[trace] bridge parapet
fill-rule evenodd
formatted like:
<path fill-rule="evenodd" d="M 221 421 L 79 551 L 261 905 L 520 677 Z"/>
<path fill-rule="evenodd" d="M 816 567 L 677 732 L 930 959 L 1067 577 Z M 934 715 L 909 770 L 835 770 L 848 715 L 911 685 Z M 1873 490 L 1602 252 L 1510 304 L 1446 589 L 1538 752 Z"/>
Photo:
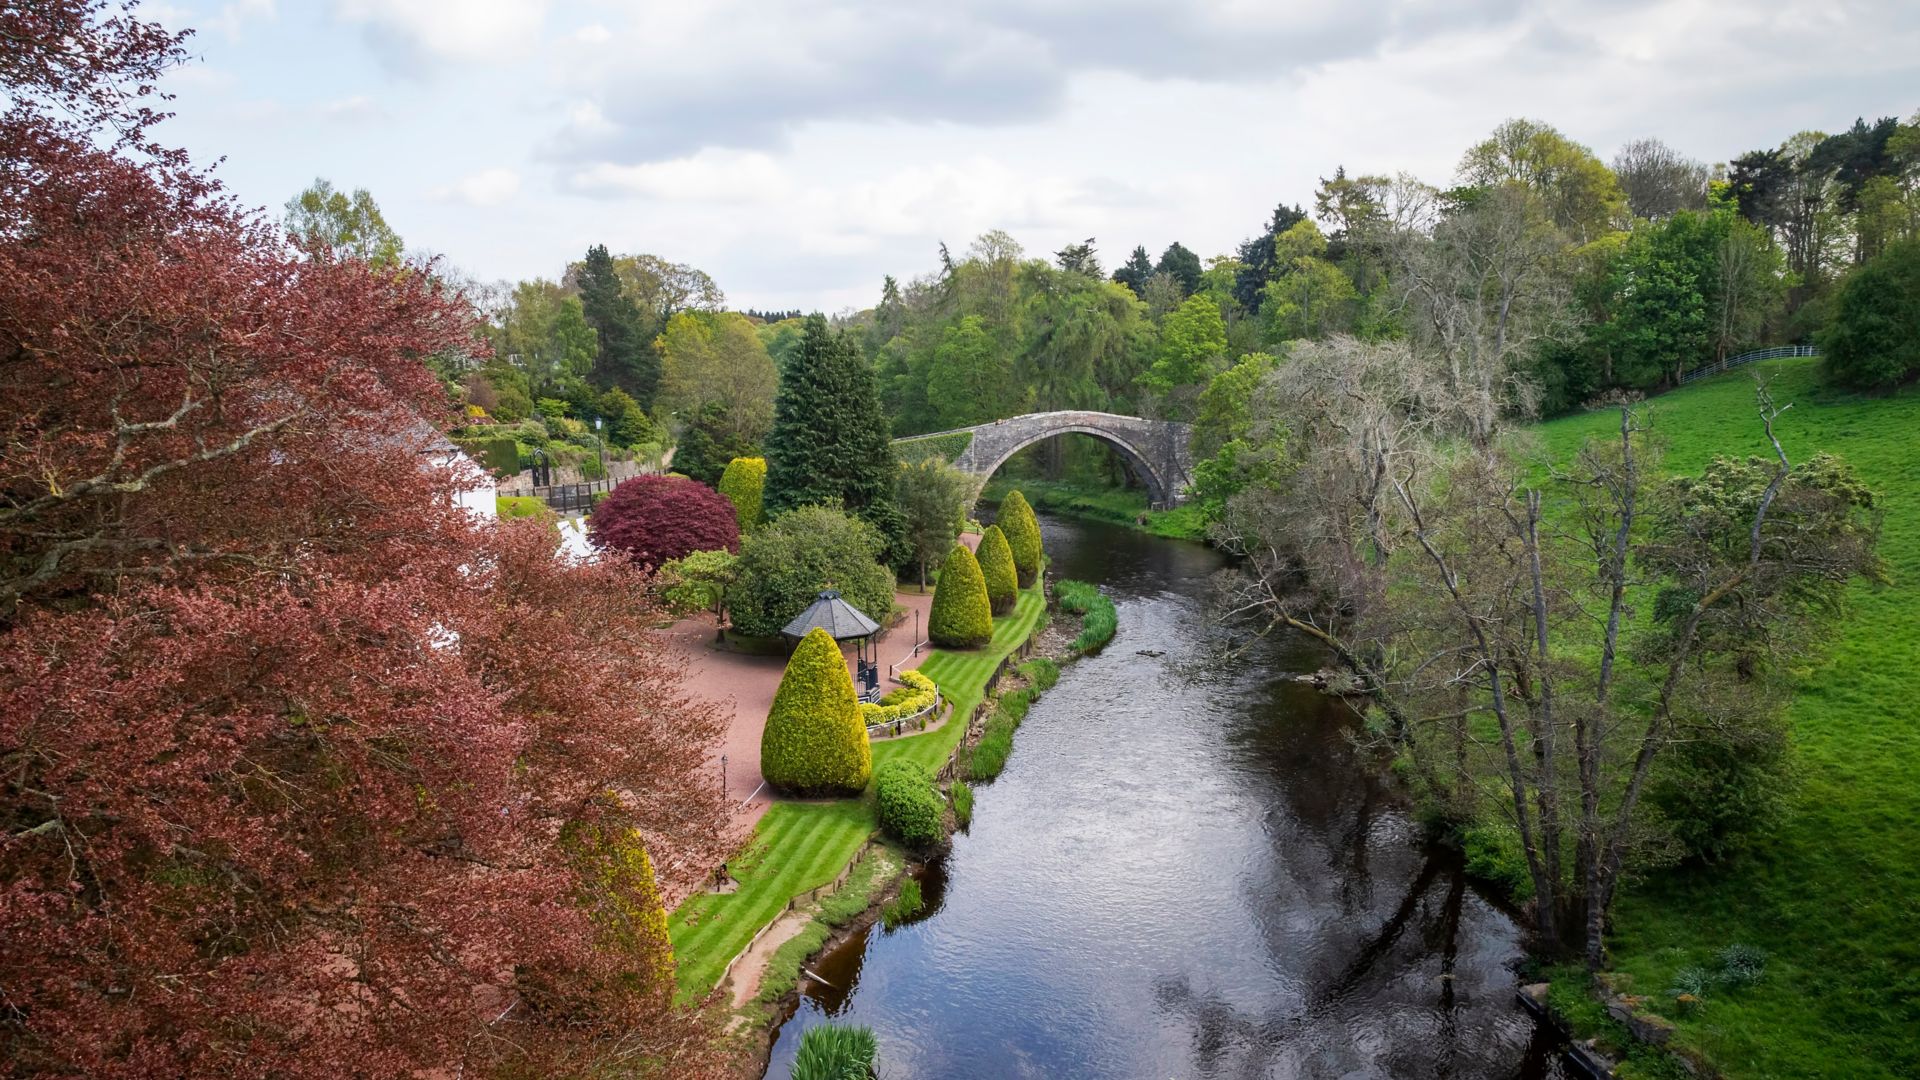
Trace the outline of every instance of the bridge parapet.
<path fill-rule="evenodd" d="M 1044 439 L 1068 433 L 1083 433 L 1099 439 L 1116 448 L 1148 490 L 1151 505 L 1157 509 L 1168 509 L 1184 501 L 1192 477 L 1191 425 L 1087 410 L 1066 410 L 1016 416 L 963 429 L 910 438 L 901 442 L 960 447 L 959 434 L 970 435 L 952 461 L 957 468 L 976 477 L 980 486 L 1014 453 Z"/>

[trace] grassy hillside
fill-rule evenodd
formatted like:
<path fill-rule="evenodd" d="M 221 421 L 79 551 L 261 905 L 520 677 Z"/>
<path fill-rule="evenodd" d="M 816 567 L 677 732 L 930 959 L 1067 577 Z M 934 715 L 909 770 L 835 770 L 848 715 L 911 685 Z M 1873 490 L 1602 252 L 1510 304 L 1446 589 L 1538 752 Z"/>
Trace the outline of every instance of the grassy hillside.
<path fill-rule="evenodd" d="M 699 997 L 718 983 L 726 964 L 746 946 L 756 932 L 779 915 L 793 897 L 831 882 L 854 857 L 877 827 L 870 797 L 826 802 L 775 802 L 757 825 L 751 843 L 727 865 L 741 888 L 727 895 L 700 893 L 686 899 L 669 917 L 669 931 L 676 955 L 679 988 L 684 996 Z M 980 699 L 986 682 L 1000 661 L 1029 637 L 1045 610 L 1044 593 L 1037 586 L 1022 593 L 1013 612 L 995 621 L 993 641 L 983 649 L 961 651 L 936 650 L 921 667 L 954 703 L 956 719 L 927 734 L 877 742 L 872 749 L 875 765 L 902 757 L 936 769 L 949 756 L 964 733 L 966 718 Z"/>
<path fill-rule="evenodd" d="M 1804 674 L 1791 713 L 1803 779 L 1791 823 L 1760 851 L 1730 866 L 1662 873 L 1631 888 L 1619 901 L 1612 951 L 1615 968 L 1633 975 L 1635 992 L 1659 994 L 1682 966 L 1709 963 L 1716 950 L 1735 942 L 1759 945 L 1771 955 L 1765 979 L 1754 987 L 1714 997 L 1696 1018 L 1681 1020 L 1681 1040 L 1702 1050 L 1734 1078 L 1891 1078 L 1920 1076 L 1920 392 L 1866 399 L 1819 388 L 1813 360 L 1760 364 L 1651 401 L 1651 421 L 1666 443 L 1668 472 L 1695 471 L 1715 455 L 1767 452 L 1753 409 L 1752 374 L 1776 374 L 1775 397 L 1794 406 L 1778 425 L 1788 452 L 1798 462 L 1821 449 L 1844 456 L 1881 497 L 1886 513 L 1882 549 L 1892 582 L 1886 589 L 1855 588 L 1842 630 L 1822 663 Z M 1615 430 L 1617 414 L 1597 413 L 1550 422 L 1541 428 L 1550 451 L 1563 459 L 1586 437 Z"/>

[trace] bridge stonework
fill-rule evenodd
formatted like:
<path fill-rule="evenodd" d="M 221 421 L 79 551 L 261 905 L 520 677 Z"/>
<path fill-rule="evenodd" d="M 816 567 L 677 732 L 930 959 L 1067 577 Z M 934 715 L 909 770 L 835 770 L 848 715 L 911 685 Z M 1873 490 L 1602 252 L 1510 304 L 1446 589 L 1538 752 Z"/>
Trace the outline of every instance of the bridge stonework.
<path fill-rule="evenodd" d="M 1191 428 L 1188 424 L 1091 411 L 1070 410 L 1022 415 L 958 430 L 971 432 L 972 438 L 953 463 L 960 470 L 974 475 L 982 488 L 995 471 L 1016 452 L 1041 440 L 1068 433 L 1081 433 L 1100 439 L 1117 449 L 1146 489 L 1154 509 L 1169 509 L 1184 501 L 1192 470 Z"/>

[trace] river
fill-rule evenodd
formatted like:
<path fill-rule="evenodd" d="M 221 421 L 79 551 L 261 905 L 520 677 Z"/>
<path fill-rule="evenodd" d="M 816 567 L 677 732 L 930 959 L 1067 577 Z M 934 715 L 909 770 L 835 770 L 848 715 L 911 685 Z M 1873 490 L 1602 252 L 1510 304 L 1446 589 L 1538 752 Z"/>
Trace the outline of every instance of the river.
<path fill-rule="evenodd" d="M 1206 608 L 1210 577 L 1224 565 L 1214 551 L 1113 526 L 1042 518 L 1043 534 L 1056 576 L 1099 582 L 1118 602 L 1119 635 L 1103 654 L 1074 663 L 1028 714 L 1004 774 L 977 790 L 973 824 L 924 876 L 928 912 L 908 926 L 859 934 L 813 966 L 834 988 L 808 983 L 795 1015 L 779 1031 L 768 1076 L 785 1080 L 802 1030 L 825 1020 L 872 1026 L 880 1040 L 880 1075 L 891 1080 L 1038 1077 L 1558 1078 L 1551 1041 L 1513 1001 L 1523 934 L 1464 879 L 1457 854 L 1423 844 L 1403 798 L 1350 744 L 1351 711 L 1288 678 L 1320 667 L 1320 655 L 1297 640 L 1266 643 L 1231 665 L 1202 664 L 1223 641 Z"/>

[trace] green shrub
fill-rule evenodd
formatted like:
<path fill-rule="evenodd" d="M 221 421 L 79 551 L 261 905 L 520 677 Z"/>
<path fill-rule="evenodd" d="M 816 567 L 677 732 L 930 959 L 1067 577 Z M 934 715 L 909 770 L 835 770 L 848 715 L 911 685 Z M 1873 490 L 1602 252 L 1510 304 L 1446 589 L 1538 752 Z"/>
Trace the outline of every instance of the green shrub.
<path fill-rule="evenodd" d="M 790 1074 L 790 1080 L 869 1080 L 874 1074 L 874 1064 L 877 1057 L 877 1039 L 869 1027 L 822 1024 L 808 1029 L 803 1035 Z"/>
<path fill-rule="evenodd" d="M 766 461 L 759 457 L 736 457 L 729 462 L 720 478 L 718 489 L 735 507 L 740 531 L 743 535 L 758 527 L 762 520 Z"/>
<path fill-rule="evenodd" d="M 963 544 L 956 543 L 943 561 L 928 620 L 928 637 L 935 645 L 951 648 L 974 648 L 990 642 L 993 631 L 992 615 L 985 580 L 973 553 Z"/>
<path fill-rule="evenodd" d="M 973 791 L 969 784 L 961 780 L 955 780 L 950 784 L 949 793 L 951 804 L 958 822 L 963 827 L 970 824 L 973 806 Z"/>
<path fill-rule="evenodd" d="M 1827 377 L 1841 385 L 1868 390 L 1895 386 L 1920 374 L 1920 237 L 1889 246 L 1883 253 L 1852 272 L 1842 283 L 1834 302 L 1832 323 L 1818 336 Z"/>
<path fill-rule="evenodd" d="M 998 616 L 1012 609 L 1018 598 L 1018 573 L 1013 560 L 1011 549 L 1002 530 L 996 525 L 986 527 L 979 545 L 977 557 L 983 575 L 992 612 Z"/>
<path fill-rule="evenodd" d="M 923 850 L 936 844 L 942 837 L 943 802 L 934 786 L 932 776 L 924 766 L 911 761 L 896 759 L 883 764 L 874 774 L 877 817 L 882 830 L 908 848 Z"/>
<path fill-rule="evenodd" d="M 906 877 L 901 882 L 898 896 L 883 907 L 881 914 L 884 925 L 889 929 L 894 929 L 910 921 L 925 910 L 924 895 L 919 881 L 911 877 Z"/>
<path fill-rule="evenodd" d="M 1517 833 L 1504 825 L 1482 824 L 1467 829 L 1460 835 L 1461 845 L 1466 858 L 1466 871 L 1470 876 L 1498 887 L 1515 902 L 1523 902 L 1533 897 L 1533 883 Z"/>
<path fill-rule="evenodd" d="M 998 712 L 1006 716 L 1011 723 L 1016 727 L 1023 723 L 1032 703 L 1038 692 L 1030 688 L 1007 692 L 1000 696 L 997 705 Z"/>
<path fill-rule="evenodd" d="M 937 684 L 917 670 L 907 669 L 900 672 L 899 679 L 904 685 L 886 695 L 880 703 L 861 702 L 860 707 L 864 722 L 869 728 L 913 715 L 934 704 L 938 696 Z"/>
<path fill-rule="evenodd" d="M 532 496 L 498 496 L 496 500 L 496 510 L 499 518 L 504 519 L 537 518 L 553 515 L 543 499 Z"/>
<path fill-rule="evenodd" d="M 1047 657 L 1039 657 L 1019 666 L 1018 672 L 1030 682 L 1037 693 L 1042 693 L 1056 685 L 1061 671 L 1057 662 Z"/>
<path fill-rule="evenodd" d="M 1061 608 L 1082 617 L 1082 628 L 1072 645 L 1077 651 L 1087 654 L 1096 653 L 1113 639 L 1117 631 L 1117 612 L 1112 601 L 1095 586 L 1084 582 L 1066 580 L 1056 583 L 1055 592 Z"/>
<path fill-rule="evenodd" d="M 822 629 L 815 628 L 803 639 L 788 662 L 762 734 L 761 770 L 768 783 L 779 790 L 805 795 L 855 795 L 864 790 L 872 774 L 871 749 L 848 668 L 836 642 Z"/>
<path fill-rule="evenodd" d="M 1759 947 L 1736 943 L 1721 950 L 1717 956 L 1718 970 L 1717 977 L 1720 982 L 1731 987 L 1747 986 L 1759 981 L 1764 975 L 1767 959 L 1767 953 Z"/>
<path fill-rule="evenodd" d="M 728 591 L 727 602 L 735 630 L 745 635 L 772 638 L 826 588 L 837 588 L 847 602 L 877 622 L 884 621 L 893 605 L 894 581 L 891 572 L 877 561 L 882 541 L 870 526 L 833 508 L 805 507 L 775 517 L 743 541 L 737 581 Z"/>
<path fill-rule="evenodd" d="M 969 755 L 966 763 L 969 779 L 975 782 L 990 781 L 999 775 L 1011 753 L 1015 722 L 1005 712 L 996 710 L 984 725 L 981 736 Z"/>
<path fill-rule="evenodd" d="M 996 521 L 1009 545 L 1021 587 L 1030 587 L 1037 579 L 1043 559 L 1043 548 L 1037 519 L 1021 491 L 1013 490 L 1000 503 Z"/>

